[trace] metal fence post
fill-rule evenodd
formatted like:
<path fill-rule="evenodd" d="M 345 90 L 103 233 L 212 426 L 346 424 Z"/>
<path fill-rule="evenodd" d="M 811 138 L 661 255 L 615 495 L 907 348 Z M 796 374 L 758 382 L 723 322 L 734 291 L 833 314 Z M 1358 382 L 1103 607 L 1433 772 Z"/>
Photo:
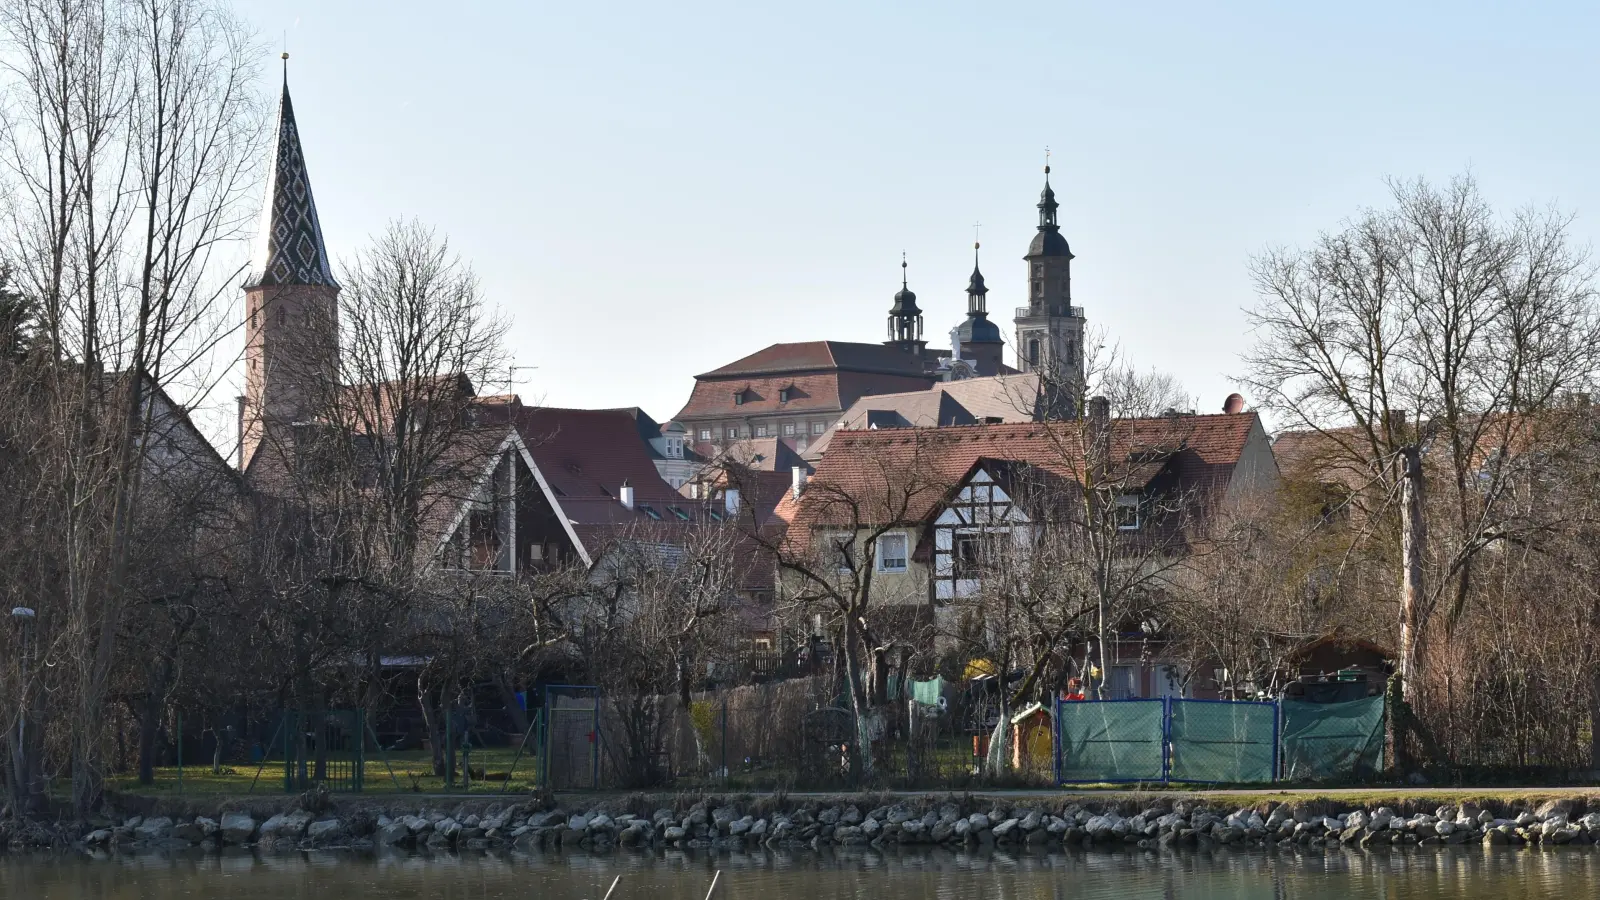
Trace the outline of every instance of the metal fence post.
<path fill-rule="evenodd" d="M 365 708 L 355 710 L 357 742 L 353 790 L 358 793 L 362 792 L 364 783 L 364 766 L 365 758 L 364 753 L 366 738 L 366 721 Z"/>
<path fill-rule="evenodd" d="M 1172 763 L 1172 720 L 1174 705 L 1174 699 L 1169 696 L 1162 697 L 1163 707 L 1162 753 L 1162 783 L 1170 783 Z"/>
<path fill-rule="evenodd" d="M 1054 776 L 1055 784 L 1059 785 L 1063 783 L 1061 725 L 1062 700 L 1058 691 L 1053 699 L 1052 712 L 1052 735 Z"/>

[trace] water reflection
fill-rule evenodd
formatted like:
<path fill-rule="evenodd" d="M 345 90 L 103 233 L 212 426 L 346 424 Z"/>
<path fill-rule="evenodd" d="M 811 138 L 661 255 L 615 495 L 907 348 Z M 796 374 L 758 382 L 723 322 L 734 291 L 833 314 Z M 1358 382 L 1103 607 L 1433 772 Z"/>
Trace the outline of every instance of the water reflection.
<path fill-rule="evenodd" d="M 723 870 L 719 895 L 730 900 L 771 900 L 869 897 L 896 900 L 921 898 L 1182 900 L 1373 897 L 1388 900 L 1443 900 L 1494 897 L 1516 900 L 1600 895 L 1600 850 L 1565 848 L 1549 851 L 1452 847 L 1429 851 L 1263 852 L 1259 851 L 1006 853 L 935 850 L 769 851 L 717 854 L 672 850 L 649 854 L 454 855 L 438 854 L 364 856 L 329 852 L 259 855 L 247 852 L 74 856 L 0 856 L 0 898 L 24 900 L 151 900 L 186 897 L 255 900 L 467 900 L 599 898 L 616 875 L 624 876 L 616 899 L 701 900 L 715 870 Z"/>

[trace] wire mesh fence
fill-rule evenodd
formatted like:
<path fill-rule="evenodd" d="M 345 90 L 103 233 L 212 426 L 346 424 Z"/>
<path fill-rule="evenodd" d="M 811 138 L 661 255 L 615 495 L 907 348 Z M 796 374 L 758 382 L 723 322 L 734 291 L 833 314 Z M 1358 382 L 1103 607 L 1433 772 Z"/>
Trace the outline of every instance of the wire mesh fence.
<path fill-rule="evenodd" d="M 1121 782 L 1243 784 L 1290 780 L 1359 780 L 1381 770 L 1385 728 L 1384 699 L 1374 697 L 1342 703 L 1248 702 L 1170 698 L 1166 699 L 1057 702 L 1055 712 L 1057 743 L 1056 777 L 1063 783 L 1117 783 Z"/>
<path fill-rule="evenodd" d="M 1060 737 L 1058 779 L 1063 782 L 1140 782 L 1164 780 L 1167 763 L 1165 735 L 1166 705 L 1161 699 L 1057 703 L 1057 731 Z"/>
<path fill-rule="evenodd" d="M 1356 779 L 1368 779 L 1382 771 L 1384 766 L 1384 702 L 1381 696 L 1336 703 L 1312 703 L 1289 700 L 1282 701 L 1282 777 L 1292 780 L 1312 780 L 1345 776 Z"/>
<path fill-rule="evenodd" d="M 1168 703 L 1168 780 L 1195 783 L 1252 783 L 1273 781 L 1277 772 L 1278 710 L 1276 703 L 1172 699 Z"/>

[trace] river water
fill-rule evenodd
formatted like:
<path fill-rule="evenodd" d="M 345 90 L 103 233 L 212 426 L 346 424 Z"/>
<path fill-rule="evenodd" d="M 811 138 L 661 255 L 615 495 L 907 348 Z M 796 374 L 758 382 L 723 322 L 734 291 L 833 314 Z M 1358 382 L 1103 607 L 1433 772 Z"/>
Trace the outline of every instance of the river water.
<path fill-rule="evenodd" d="M 1402 852 L 1130 852 L 1068 852 L 1010 856 L 998 853 L 912 852 L 807 853 L 550 855 L 537 857 L 360 855 L 325 853 L 257 856 L 245 851 L 218 854 L 126 855 L 108 857 L 0 855 L 0 898 L 7 900 L 221 900 L 600 900 L 616 875 L 623 877 L 612 900 L 702 900 L 718 869 L 720 900 L 983 898 L 987 900 L 1044 900 L 1048 898 L 1115 898 L 1119 900 L 1254 900 L 1380 898 L 1399 900 L 1600 897 L 1600 849 L 1560 848 L 1547 851 L 1453 847 Z"/>

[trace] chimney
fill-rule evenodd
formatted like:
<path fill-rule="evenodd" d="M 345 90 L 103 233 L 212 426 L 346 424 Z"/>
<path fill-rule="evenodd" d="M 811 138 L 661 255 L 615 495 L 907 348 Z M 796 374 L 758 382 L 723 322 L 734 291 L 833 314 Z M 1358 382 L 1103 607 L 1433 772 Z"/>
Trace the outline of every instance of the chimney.
<path fill-rule="evenodd" d="M 724 495 L 725 501 L 725 509 L 728 515 L 736 515 L 740 506 L 740 493 L 738 489 L 734 488 L 727 488 Z"/>
<path fill-rule="evenodd" d="M 635 497 L 634 488 L 625 481 L 619 490 L 619 499 L 623 507 L 629 510 L 633 510 L 635 505 Z"/>
<path fill-rule="evenodd" d="M 1095 396 L 1090 399 L 1088 405 L 1089 418 L 1092 424 L 1103 426 L 1109 422 L 1110 414 L 1110 402 L 1105 396 Z"/>
<path fill-rule="evenodd" d="M 1233 415 L 1243 413 L 1245 406 L 1245 402 L 1243 396 L 1238 393 L 1231 393 L 1225 400 L 1223 411 L 1226 414 Z"/>
<path fill-rule="evenodd" d="M 807 480 L 806 468 L 802 466 L 794 466 L 792 469 L 792 494 L 795 499 L 799 499 L 805 487 Z"/>

